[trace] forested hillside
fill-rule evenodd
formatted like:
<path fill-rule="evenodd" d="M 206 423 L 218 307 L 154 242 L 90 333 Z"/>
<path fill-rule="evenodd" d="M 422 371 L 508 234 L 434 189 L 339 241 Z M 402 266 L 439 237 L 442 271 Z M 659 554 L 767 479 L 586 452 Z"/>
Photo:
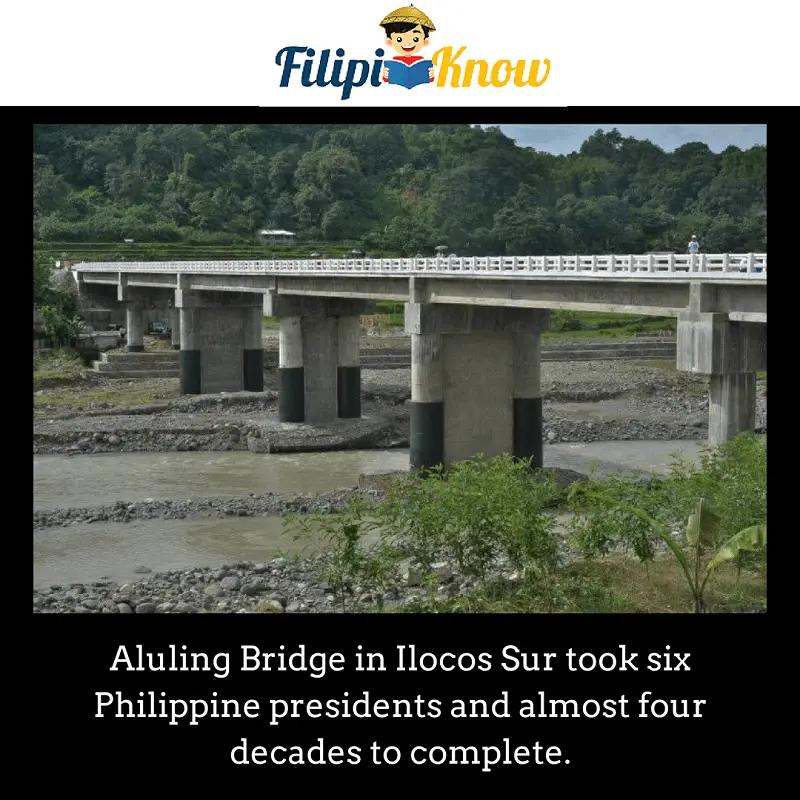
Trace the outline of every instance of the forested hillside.
<path fill-rule="evenodd" d="M 685 145 L 670 154 L 649 142 L 622 137 L 617 131 L 595 132 L 574 155 L 556 156 L 517 146 L 498 129 L 483 129 L 467 125 L 273 125 L 37 125 L 34 149 L 34 201 L 35 239 L 40 242 L 179 242 L 200 244 L 250 242 L 261 227 L 289 228 L 303 240 L 322 242 L 356 241 L 368 252 L 414 255 L 443 244 L 459 255 L 525 254 L 640 253 L 653 250 L 684 252 L 690 234 L 697 233 L 705 252 L 763 252 L 766 247 L 766 147 L 730 148 L 718 155 L 699 143 Z"/>

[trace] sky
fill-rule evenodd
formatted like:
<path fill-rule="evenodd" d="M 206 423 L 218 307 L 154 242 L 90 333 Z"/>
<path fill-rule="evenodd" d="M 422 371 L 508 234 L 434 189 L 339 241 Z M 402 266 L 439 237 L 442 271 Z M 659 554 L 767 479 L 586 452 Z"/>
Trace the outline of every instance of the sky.
<path fill-rule="evenodd" d="M 766 125 L 706 125 L 634 124 L 553 124 L 549 125 L 499 125 L 505 134 L 516 141 L 521 146 L 527 146 L 557 155 L 570 153 L 578 150 L 585 139 L 599 128 L 606 130 L 616 128 L 625 136 L 632 136 L 638 139 L 647 139 L 668 151 L 689 142 L 705 142 L 713 152 L 720 152 L 732 144 L 746 150 L 750 146 L 766 144 Z"/>

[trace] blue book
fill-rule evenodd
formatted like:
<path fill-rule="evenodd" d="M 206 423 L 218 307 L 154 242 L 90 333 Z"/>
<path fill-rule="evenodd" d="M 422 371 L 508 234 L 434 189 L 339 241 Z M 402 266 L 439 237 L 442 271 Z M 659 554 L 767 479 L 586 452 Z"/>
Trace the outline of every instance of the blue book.
<path fill-rule="evenodd" d="M 424 60 L 416 62 L 409 66 L 400 61 L 393 60 L 384 62 L 384 66 L 388 68 L 388 83 L 403 86 L 408 89 L 430 82 L 430 75 L 429 71 L 433 66 L 432 60 Z"/>

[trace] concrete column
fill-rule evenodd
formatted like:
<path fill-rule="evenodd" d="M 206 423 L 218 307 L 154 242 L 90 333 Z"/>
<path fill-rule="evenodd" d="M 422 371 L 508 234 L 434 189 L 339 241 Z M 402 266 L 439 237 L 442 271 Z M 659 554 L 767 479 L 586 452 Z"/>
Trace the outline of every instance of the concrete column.
<path fill-rule="evenodd" d="M 305 421 L 314 424 L 325 424 L 337 419 L 337 371 L 338 349 L 338 326 L 336 317 L 306 317 L 302 324 L 303 334 L 305 398 Z"/>
<path fill-rule="evenodd" d="M 143 335 L 143 308 L 140 303 L 128 301 L 126 305 L 126 321 L 127 351 L 133 353 L 144 352 Z"/>
<path fill-rule="evenodd" d="M 173 308 L 169 312 L 171 335 L 171 346 L 173 350 L 180 350 L 180 315 L 178 310 Z"/>
<path fill-rule="evenodd" d="M 411 302 L 406 307 L 406 330 L 412 337 L 411 465 L 415 469 L 467 460 L 481 454 L 489 458 L 505 453 L 531 459 L 537 467 L 542 464 L 540 366 L 540 332 L 550 327 L 549 311 Z M 414 286 L 418 294 L 425 287 Z"/>
<path fill-rule="evenodd" d="M 374 303 L 356 299 L 284 295 L 271 290 L 265 295 L 264 312 L 266 316 L 280 318 L 279 419 L 284 422 L 308 422 L 318 425 L 333 422 L 338 418 L 359 418 L 361 413 L 360 358 L 360 339 L 359 316 L 372 310 Z"/>
<path fill-rule="evenodd" d="M 410 468 L 415 471 L 433 468 L 444 463 L 444 375 L 443 342 L 442 336 L 438 334 L 412 334 L 411 339 L 412 356 L 410 422 Z"/>
<path fill-rule="evenodd" d="M 361 377 L 360 354 L 360 337 L 361 333 L 359 317 L 355 316 L 343 316 L 338 319 L 338 359 L 337 382 L 337 404 L 338 418 L 361 418 Z"/>
<path fill-rule="evenodd" d="M 712 375 L 710 379 L 709 414 L 709 432 L 708 439 L 709 445 L 716 447 L 744 432 L 754 430 L 756 426 L 756 376 L 752 373 Z"/>
<path fill-rule="evenodd" d="M 243 377 L 244 391 L 255 392 L 264 392 L 264 366 L 262 332 L 263 306 L 256 306 L 244 309 L 244 337 L 243 360 Z"/>
<path fill-rule="evenodd" d="M 305 402 L 302 319 L 298 316 L 288 316 L 280 318 L 278 386 L 278 404 L 279 422 L 303 422 L 305 418 Z"/>
<path fill-rule="evenodd" d="M 260 340 L 260 318 L 256 322 L 256 314 L 260 315 L 262 302 L 260 295 L 246 291 L 234 291 L 190 290 L 191 283 L 186 276 L 179 276 L 179 287 L 176 291 L 175 307 L 179 309 L 181 389 L 183 394 L 213 394 L 223 392 L 240 392 L 245 390 L 245 375 L 249 387 L 257 387 L 259 379 L 252 374 L 261 370 L 254 367 L 259 358 L 255 345 L 256 339 Z"/>
<path fill-rule="evenodd" d="M 718 446 L 741 433 L 755 429 L 756 396 L 756 372 L 766 370 L 766 324 L 731 322 L 725 313 L 702 310 L 713 306 L 707 295 L 695 290 L 692 295 L 690 310 L 679 315 L 677 343 L 677 365 L 679 370 L 709 376 L 709 430 L 708 441 L 711 446 Z"/>
<path fill-rule="evenodd" d="M 513 453 L 515 457 L 523 459 L 532 459 L 532 467 L 543 467 L 542 406 L 540 369 L 541 365 L 540 347 L 541 337 L 539 333 L 534 334 L 514 334 L 514 379 L 513 402 Z"/>
<path fill-rule="evenodd" d="M 202 393 L 201 376 L 201 347 L 200 308 L 179 308 L 179 327 L 180 349 L 179 361 L 180 379 L 180 391 L 182 395 Z"/>

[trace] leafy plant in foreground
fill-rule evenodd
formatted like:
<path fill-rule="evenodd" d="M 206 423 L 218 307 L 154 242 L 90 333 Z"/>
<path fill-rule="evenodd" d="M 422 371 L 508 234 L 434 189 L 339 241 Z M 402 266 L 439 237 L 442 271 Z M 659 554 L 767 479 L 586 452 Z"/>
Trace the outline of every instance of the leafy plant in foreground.
<path fill-rule="evenodd" d="M 676 558 L 685 576 L 692 595 L 695 614 L 705 611 L 704 595 L 707 584 L 715 570 L 728 561 L 735 559 L 742 553 L 766 549 L 767 528 L 766 523 L 748 527 L 724 540 L 720 535 L 720 519 L 704 497 L 699 500 L 685 527 L 687 549 L 683 548 L 673 537 L 668 526 L 658 521 L 642 510 L 600 497 L 601 502 L 605 501 L 630 513 L 651 527 Z M 703 563 L 704 558 L 710 549 L 715 552 Z"/>
<path fill-rule="evenodd" d="M 339 598 L 344 612 L 348 611 L 348 603 L 356 594 L 368 590 L 376 591 L 378 607 L 382 608 L 382 598 L 380 593 L 397 580 L 398 565 L 401 555 L 382 538 L 372 506 L 356 495 L 341 512 L 310 517 L 288 517 L 284 519 L 284 527 L 294 533 L 294 539 L 304 539 L 318 544 L 321 551 L 320 557 L 313 562 L 320 578 L 333 587 L 335 596 Z"/>

